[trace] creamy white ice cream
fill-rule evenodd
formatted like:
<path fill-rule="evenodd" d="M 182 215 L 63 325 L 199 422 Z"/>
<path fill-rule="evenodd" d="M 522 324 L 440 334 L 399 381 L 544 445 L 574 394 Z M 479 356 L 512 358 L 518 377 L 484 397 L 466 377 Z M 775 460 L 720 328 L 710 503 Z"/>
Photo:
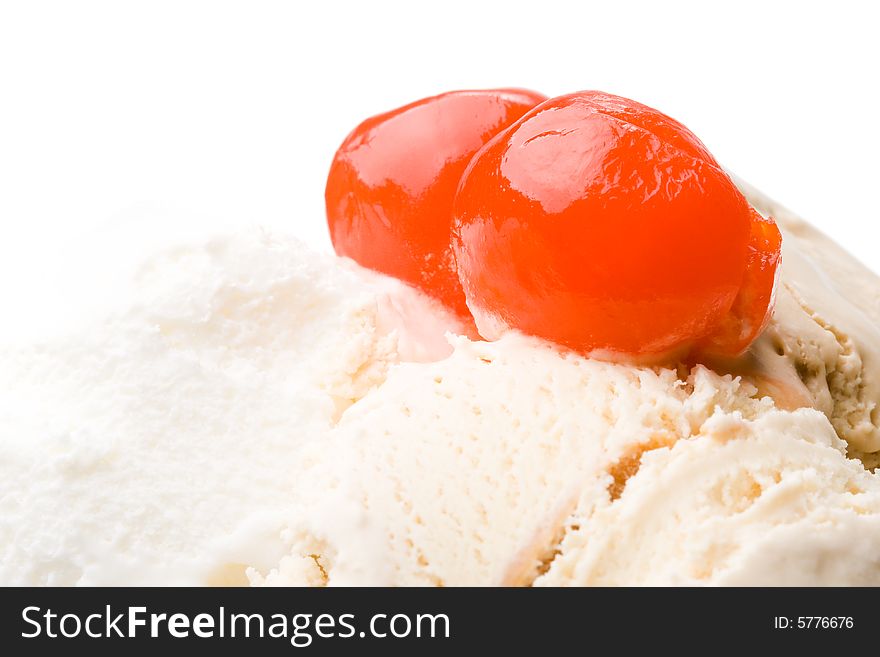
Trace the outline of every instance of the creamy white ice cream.
<path fill-rule="evenodd" d="M 250 571 L 255 583 L 445 585 L 468 584 L 880 584 L 880 479 L 846 454 L 876 464 L 879 332 L 873 316 L 880 283 L 863 267 L 854 283 L 839 274 L 839 267 L 861 268 L 822 236 L 754 192 L 750 198 L 760 208 L 779 217 L 787 236 L 777 311 L 767 331 L 743 358 L 713 365 L 725 376 L 700 366 L 691 371 L 635 368 L 582 359 L 520 336 L 506 335 L 491 345 L 458 339 L 453 357 L 432 365 L 396 367 L 382 386 L 345 414 L 330 438 L 334 447 L 315 446 L 314 464 L 303 480 L 306 490 L 333 490 L 326 502 L 316 499 L 291 522 L 290 555 L 268 574 Z M 325 521 L 336 509 L 349 522 Z M 340 461 L 323 454 L 347 454 Z"/>
<path fill-rule="evenodd" d="M 254 231 L 162 248 L 136 268 L 137 274 L 108 309 L 43 338 L 5 343 L 0 349 L 0 584 L 665 584 L 880 584 L 880 477 L 868 471 L 880 454 L 877 405 L 880 400 L 880 282 L 812 229 L 754 194 L 752 202 L 779 217 L 785 233 L 783 281 L 774 320 L 745 358 L 684 368 L 639 368 L 590 360 L 513 333 L 493 343 L 472 342 L 439 306 L 408 287 L 334 257 L 311 254 L 295 241 Z"/>
<path fill-rule="evenodd" d="M 665 584 L 729 583 L 782 584 L 880 583 L 880 481 L 858 461 L 846 459 L 846 447 L 823 414 L 813 409 L 777 410 L 769 397 L 759 398 L 753 386 L 698 366 L 690 372 L 640 369 L 565 356 L 536 341 L 508 334 L 495 343 L 458 342 L 453 357 L 431 365 L 395 367 L 381 387 L 348 410 L 326 444 L 311 446 L 315 461 L 304 478 L 301 500 L 309 500 L 308 491 L 321 491 L 291 520 L 291 555 L 259 582 L 392 585 Z"/>
<path fill-rule="evenodd" d="M 782 279 L 775 315 L 770 327 L 751 348 L 749 356 L 736 369 L 756 374 L 770 385 L 782 406 L 810 405 L 822 410 L 849 445 L 850 452 L 874 468 L 880 461 L 880 279 L 826 236 L 775 202 L 740 181 L 741 188 L 756 208 L 776 218 L 784 233 Z"/>
<path fill-rule="evenodd" d="M 390 363 L 403 359 L 439 358 L 452 351 L 443 334 L 459 326 L 435 304 L 399 282 L 364 271 L 335 257 L 314 255 L 296 242 L 253 231 L 165 249 L 136 266 L 134 284 L 117 298 L 114 311 L 35 343 L 6 344 L 0 354 L 0 584 L 207 584 L 246 583 L 246 567 L 272 567 L 284 553 L 280 535 L 287 521 L 303 444 L 324 438 L 341 413 L 383 380 Z"/>

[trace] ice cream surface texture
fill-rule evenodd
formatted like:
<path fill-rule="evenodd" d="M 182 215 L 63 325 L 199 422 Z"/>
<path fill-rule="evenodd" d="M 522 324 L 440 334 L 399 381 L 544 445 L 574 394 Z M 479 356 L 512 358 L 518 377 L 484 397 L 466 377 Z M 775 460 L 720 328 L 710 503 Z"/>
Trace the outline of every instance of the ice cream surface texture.
<path fill-rule="evenodd" d="M 588 359 L 513 332 L 490 344 L 463 337 L 457 321 L 413 289 L 334 257 L 312 254 L 294 240 L 252 230 L 162 249 L 141 263 L 129 291 L 111 310 L 47 339 L 6 341 L 0 352 L 0 584 L 303 584 L 307 585 L 880 584 L 880 477 L 871 471 L 880 452 L 877 403 L 880 399 L 880 281 L 820 234 L 752 191 L 749 199 L 760 211 L 772 210 L 785 233 L 782 282 L 772 323 L 744 357 L 728 362 L 642 368 Z"/>
<path fill-rule="evenodd" d="M 432 302 L 392 279 L 379 277 L 333 257 L 311 254 L 295 241 L 277 239 L 256 231 L 163 250 L 141 263 L 129 297 L 121 297 L 116 312 L 37 344 L 5 345 L 0 354 L 0 582 L 6 584 L 220 584 L 244 582 L 247 566 L 271 567 L 281 555 L 280 536 L 300 469 L 297 460 L 302 445 L 323 438 L 342 412 L 382 381 L 390 364 L 402 356 L 410 359 L 437 358 L 451 351 L 443 333 L 458 326 Z"/>

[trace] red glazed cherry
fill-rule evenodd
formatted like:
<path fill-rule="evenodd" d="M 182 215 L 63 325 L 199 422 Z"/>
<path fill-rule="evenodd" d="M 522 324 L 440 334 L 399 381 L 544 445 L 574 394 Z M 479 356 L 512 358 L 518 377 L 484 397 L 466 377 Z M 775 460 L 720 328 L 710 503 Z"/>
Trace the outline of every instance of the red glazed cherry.
<path fill-rule="evenodd" d="M 482 336 L 492 339 L 507 326 L 588 353 L 653 361 L 692 348 L 705 353 L 732 355 L 742 352 L 762 329 L 769 314 L 781 240 L 776 224 L 757 215 L 701 142 L 683 125 L 651 108 L 617 96 L 591 91 L 554 98 L 534 108 L 477 153 L 465 172 L 455 200 L 454 245 L 460 279 Z"/>
<path fill-rule="evenodd" d="M 419 288 L 465 316 L 469 315 L 455 268 L 451 247 L 452 203 L 461 175 L 474 153 L 488 140 L 547 97 L 534 92 L 514 89 L 452 92 L 425 99 L 364 121 L 346 139 L 335 155 L 328 178 L 325 197 L 331 239 L 337 254 L 350 257 L 364 266 L 396 277 Z"/>
<path fill-rule="evenodd" d="M 698 351 L 708 355 L 735 357 L 744 351 L 766 326 L 771 314 L 779 271 L 782 238 L 778 228 L 773 220 L 765 218 L 752 209 L 751 214 L 750 235 L 745 276 L 731 308 L 713 332 L 697 345 Z"/>

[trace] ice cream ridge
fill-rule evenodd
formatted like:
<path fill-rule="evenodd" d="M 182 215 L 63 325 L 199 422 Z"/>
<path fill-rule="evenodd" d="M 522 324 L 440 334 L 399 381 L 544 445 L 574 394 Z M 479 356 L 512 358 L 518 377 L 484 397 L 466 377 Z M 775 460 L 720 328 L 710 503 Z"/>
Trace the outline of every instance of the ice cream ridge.
<path fill-rule="evenodd" d="M 336 256 L 312 253 L 292 238 L 263 231 L 214 234 L 147 253 L 113 308 L 45 339 L 0 345 L 0 584 L 390 585 L 879 585 L 880 571 L 880 279 L 824 235 L 724 170 L 697 137 L 678 121 L 635 101 L 593 90 L 552 98 L 519 88 L 444 93 L 368 119 L 351 131 L 334 156 L 326 186 L 327 221 Z"/>

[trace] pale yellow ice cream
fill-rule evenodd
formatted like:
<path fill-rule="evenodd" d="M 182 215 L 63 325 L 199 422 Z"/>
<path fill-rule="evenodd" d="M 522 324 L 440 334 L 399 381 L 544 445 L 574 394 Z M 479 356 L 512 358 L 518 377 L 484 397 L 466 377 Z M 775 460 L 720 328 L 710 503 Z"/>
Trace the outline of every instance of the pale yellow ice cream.
<path fill-rule="evenodd" d="M 742 359 L 714 364 L 721 374 L 700 366 L 690 370 L 640 369 L 563 355 L 544 343 L 511 334 L 490 345 L 458 339 L 453 357 L 432 365 L 396 367 L 382 386 L 345 414 L 326 445 L 311 445 L 312 464 L 301 500 L 310 500 L 308 491 L 322 491 L 291 521 L 290 555 L 268 574 L 251 570 L 252 582 L 272 584 L 516 585 L 665 584 L 880 584 L 880 479 L 846 453 L 875 466 L 880 440 L 876 419 L 879 334 L 876 322 L 880 281 L 812 228 L 753 192 L 750 200 L 779 218 L 786 235 L 782 282 L 775 315 L 766 332 Z"/>
<path fill-rule="evenodd" d="M 300 497 L 307 504 L 291 522 L 291 555 L 265 577 L 252 571 L 256 582 L 394 585 L 662 584 L 735 583 L 770 584 L 880 583 L 880 480 L 845 455 L 846 447 L 824 415 L 813 409 L 777 410 L 769 397 L 758 398 L 754 387 L 698 366 L 689 373 L 632 368 L 560 355 L 548 346 L 512 334 L 493 344 L 459 341 L 452 358 L 427 366 L 401 366 L 392 370 L 384 384 L 346 413 L 326 444 L 308 446 L 314 460 Z"/>
<path fill-rule="evenodd" d="M 851 454 L 862 458 L 872 467 L 877 466 L 880 449 L 880 278 L 819 231 L 744 183 L 739 183 L 752 204 L 761 211 L 776 218 L 784 233 L 781 284 L 774 317 L 769 328 L 752 347 L 743 371 L 752 371 L 779 387 L 773 390 L 782 406 L 811 405 L 826 414 L 840 436 L 846 440 Z"/>
<path fill-rule="evenodd" d="M 144 260 L 110 309 L 47 336 L 0 345 L 0 584 L 501 584 L 524 585 L 655 584 L 880 584 L 880 477 L 870 472 L 880 453 L 877 406 L 880 401 L 880 281 L 831 242 L 755 193 L 751 202 L 778 217 L 785 233 L 782 282 L 772 323 L 746 356 L 734 361 L 667 368 L 640 368 L 589 360 L 513 332 L 492 343 L 470 341 L 443 309 L 408 287 L 334 257 L 311 254 L 295 241 L 254 231 L 173 245 Z"/>

